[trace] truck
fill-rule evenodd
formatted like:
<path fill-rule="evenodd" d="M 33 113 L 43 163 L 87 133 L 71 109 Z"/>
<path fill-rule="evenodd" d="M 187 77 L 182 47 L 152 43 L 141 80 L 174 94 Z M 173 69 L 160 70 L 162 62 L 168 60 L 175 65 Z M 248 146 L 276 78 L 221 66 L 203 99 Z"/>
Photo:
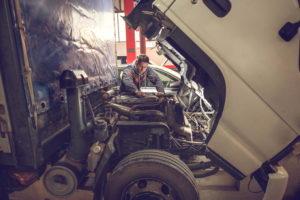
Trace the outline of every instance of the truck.
<path fill-rule="evenodd" d="M 155 199 L 174 200 L 201 199 L 195 179 L 214 175 L 221 168 L 239 181 L 250 175 L 255 178 L 264 192 L 264 199 L 282 199 L 287 186 L 288 174 L 278 162 L 291 152 L 295 143 L 299 140 L 300 90 L 299 36 L 297 32 L 299 25 L 299 1 L 293 0 L 247 0 L 243 1 L 233 0 L 140 0 L 124 20 L 133 29 L 139 28 L 146 37 L 157 41 L 158 53 L 169 59 L 180 72 L 181 78 L 177 94 L 168 94 L 139 98 L 121 93 L 116 88 L 117 76 L 113 19 L 113 1 L 77 1 L 3 0 L 0 7 L 0 132 L 1 197 L 8 199 L 8 193 L 25 188 L 43 175 L 43 184 L 48 192 L 57 197 L 66 197 L 78 189 L 86 189 L 94 191 L 94 199 L 123 200 Z M 203 174 L 194 174 L 194 169 L 202 170 Z"/>

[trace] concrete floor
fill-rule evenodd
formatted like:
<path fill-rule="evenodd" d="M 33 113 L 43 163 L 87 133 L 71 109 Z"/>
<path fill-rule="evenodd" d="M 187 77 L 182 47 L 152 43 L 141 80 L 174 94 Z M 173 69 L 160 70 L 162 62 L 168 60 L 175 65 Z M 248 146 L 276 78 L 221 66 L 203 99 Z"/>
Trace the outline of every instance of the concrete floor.
<path fill-rule="evenodd" d="M 255 194 L 248 191 L 247 188 L 249 178 L 245 178 L 240 184 L 240 191 L 234 191 L 231 187 L 221 186 L 222 189 L 215 190 L 214 188 L 206 186 L 203 189 L 201 186 L 203 180 L 197 179 L 198 184 L 198 188 L 200 192 L 200 198 L 207 200 L 242 200 L 240 199 L 247 200 L 259 200 L 263 198 L 263 193 Z M 24 191 L 15 192 L 10 195 L 10 200 L 93 200 L 93 194 L 91 191 L 79 190 L 70 196 L 65 198 L 58 198 L 53 196 L 47 192 L 43 186 L 42 179 L 32 185 Z M 260 190 L 257 184 L 254 180 L 251 188 L 254 190 Z M 212 181 L 206 180 L 210 183 Z"/>
<path fill-rule="evenodd" d="M 248 191 L 248 187 L 249 177 L 248 177 L 243 180 L 238 184 L 226 172 L 222 171 L 218 173 L 218 176 L 214 176 L 207 178 L 201 179 L 197 179 L 198 187 L 200 194 L 200 198 L 206 200 L 261 200 L 263 197 L 263 193 L 252 193 Z M 42 183 L 42 179 L 41 179 L 29 187 L 25 190 L 16 192 L 10 194 L 10 199 L 13 200 L 93 200 L 93 193 L 90 191 L 79 190 L 70 196 L 65 198 L 57 198 L 49 194 L 44 188 Z M 300 200 L 300 158 L 298 153 L 294 153 L 282 160 L 282 161 L 279 163 L 285 167 L 289 174 L 289 179 L 288 186 L 284 200 Z M 258 185 L 255 180 L 253 180 L 250 187 L 252 191 L 259 191 L 260 189 Z M 239 186 L 239 190 L 233 190 L 233 186 Z"/>

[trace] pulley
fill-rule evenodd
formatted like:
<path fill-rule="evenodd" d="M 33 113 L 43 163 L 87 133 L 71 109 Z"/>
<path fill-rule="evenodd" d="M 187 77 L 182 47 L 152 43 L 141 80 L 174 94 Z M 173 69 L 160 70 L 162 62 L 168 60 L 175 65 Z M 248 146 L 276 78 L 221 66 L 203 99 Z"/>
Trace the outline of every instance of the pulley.
<path fill-rule="evenodd" d="M 79 171 L 74 167 L 66 163 L 57 163 L 57 164 L 53 166 L 48 170 L 44 176 L 43 180 L 44 186 L 48 192 L 54 196 L 61 197 L 65 197 L 71 195 L 77 188 Z"/>

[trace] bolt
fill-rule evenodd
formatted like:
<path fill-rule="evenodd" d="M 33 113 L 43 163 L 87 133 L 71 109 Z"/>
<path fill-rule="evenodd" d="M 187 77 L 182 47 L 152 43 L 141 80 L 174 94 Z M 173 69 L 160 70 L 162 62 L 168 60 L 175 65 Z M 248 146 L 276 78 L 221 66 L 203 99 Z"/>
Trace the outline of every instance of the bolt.
<path fill-rule="evenodd" d="M 96 154 L 101 152 L 101 146 L 97 145 L 98 146 L 94 146 L 93 150 L 94 154 L 95 152 Z"/>

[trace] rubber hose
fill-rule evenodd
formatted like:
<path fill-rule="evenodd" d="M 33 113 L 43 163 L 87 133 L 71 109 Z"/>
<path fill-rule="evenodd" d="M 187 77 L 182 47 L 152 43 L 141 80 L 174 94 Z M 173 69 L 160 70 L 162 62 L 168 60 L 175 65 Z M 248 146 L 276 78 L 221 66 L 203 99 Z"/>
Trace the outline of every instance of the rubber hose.
<path fill-rule="evenodd" d="M 210 176 L 215 174 L 219 171 L 219 167 L 215 167 L 215 168 L 205 173 L 201 174 L 194 174 L 194 177 L 197 178 L 202 178 Z"/>

